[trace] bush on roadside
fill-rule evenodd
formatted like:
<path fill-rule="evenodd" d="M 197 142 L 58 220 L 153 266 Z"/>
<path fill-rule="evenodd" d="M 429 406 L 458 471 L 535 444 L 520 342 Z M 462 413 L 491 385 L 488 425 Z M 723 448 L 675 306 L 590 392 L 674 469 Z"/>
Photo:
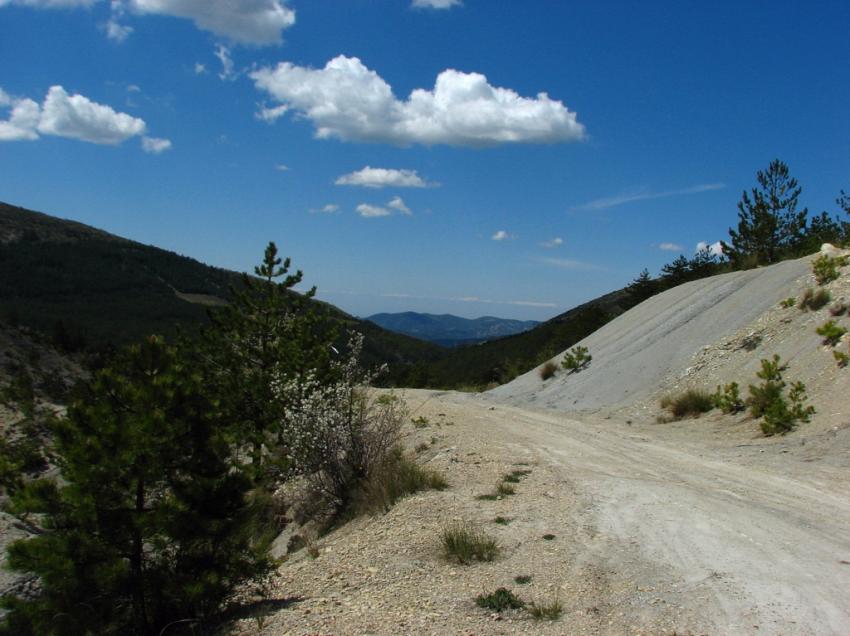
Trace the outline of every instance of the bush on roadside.
<path fill-rule="evenodd" d="M 806 389 L 802 382 L 793 382 L 786 398 L 785 391 L 786 384 L 781 375 L 787 368 L 778 355 L 774 355 L 773 360 L 761 359 L 762 369 L 756 374 L 763 382 L 759 385 L 749 385 L 750 396 L 746 402 L 753 417 L 762 418 L 761 429 L 765 435 L 783 434 L 792 430 L 798 422 L 808 422 L 815 411 L 814 407 L 805 405 Z"/>
<path fill-rule="evenodd" d="M 355 507 L 356 511 L 370 513 L 387 511 L 400 499 L 408 495 L 427 490 L 446 490 L 448 483 L 442 475 L 434 470 L 423 468 L 410 458 L 406 457 L 400 447 L 395 447 L 381 463 L 375 467 L 368 479 L 362 486 L 356 498 Z"/>
<path fill-rule="evenodd" d="M 714 397 L 710 393 L 697 389 L 689 389 L 677 395 L 669 395 L 662 398 L 660 404 L 662 408 L 669 410 L 673 418 L 677 420 L 689 417 L 697 417 L 703 413 L 710 411 L 715 407 Z"/>
<path fill-rule="evenodd" d="M 550 360 L 545 363 L 540 367 L 539 374 L 540 377 L 544 382 L 554 376 L 556 372 L 558 367 L 554 362 Z"/>
<path fill-rule="evenodd" d="M 712 397 L 715 407 L 727 414 L 732 414 L 744 410 L 745 406 L 740 396 L 739 386 L 736 382 L 732 382 L 723 386 L 718 385 L 716 390 Z"/>
<path fill-rule="evenodd" d="M 587 368 L 592 360 L 592 356 L 586 347 L 578 345 L 574 347 L 565 354 L 561 364 L 563 368 L 571 373 L 577 373 Z"/>
<path fill-rule="evenodd" d="M 814 260 L 812 265 L 814 274 L 818 284 L 822 286 L 836 279 L 840 276 L 839 268 L 847 265 L 848 259 L 846 256 L 829 257 L 828 255 L 822 254 Z"/>
<path fill-rule="evenodd" d="M 830 302 L 831 298 L 831 295 L 829 291 L 825 289 L 819 289 L 816 291 L 811 288 L 807 288 L 803 293 L 800 299 L 800 307 L 803 311 L 810 310 L 815 311 L 820 309 Z"/>
<path fill-rule="evenodd" d="M 829 346 L 835 346 L 839 342 L 841 338 L 848 331 L 844 328 L 837 324 L 831 319 L 816 329 L 817 334 L 823 337 L 823 344 Z"/>

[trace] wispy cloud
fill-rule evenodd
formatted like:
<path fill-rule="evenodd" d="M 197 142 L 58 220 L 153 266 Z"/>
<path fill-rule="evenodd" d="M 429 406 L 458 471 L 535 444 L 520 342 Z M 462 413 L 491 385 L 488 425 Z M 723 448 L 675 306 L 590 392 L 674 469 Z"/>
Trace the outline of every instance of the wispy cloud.
<path fill-rule="evenodd" d="M 516 238 L 505 230 L 499 230 L 491 236 L 491 240 L 496 241 L 502 241 L 511 239 Z"/>
<path fill-rule="evenodd" d="M 712 254 L 721 258 L 724 256 L 722 246 L 720 241 L 710 244 L 703 241 L 699 241 L 695 247 L 695 252 L 699 252 L 707 248 Z"/>
<path fill-rule="evenodd" d="M 561 246 L 564 242 L 561 237 L 555 237 L 553 239 L 541 242 L 540 246 L 547 248 L 555 248 Z"/>
<path fill-rule="evenodd" d="M 315 214 L 332 214 L 337 212 L 340 210 L 340 206 L 336 204 L 327 204 L 322 207 L 314 209 L 310 209 L 310 213 Z"/>
<path fill-rule="evenodd" d="M 659 249 L 666 251 L 682 252 L 683 248 L 681 245 L 675 243 L 669 242 L 663 242 L 658 245 Z"/>
<path fill-rule="evenodd" d="M 572 208 L 574 210 L 601 210 L 639 201 L 658 199 L 689 195 L 723 189 L 727 186 L 722 183 L 708 183 L 681 189 L 658 192 L 653 192 L 645 187 L 628 193 L 593 200 L 589 202 Z"/>
<path fill-rule="evenodd" d="M 538 262 L 560 268 L 583 271 L 605 271 L 606 268 L 595 264 L 582 261 L 575 259 L 551 257 L 541 257 L 543 258 L 534 259 Z"/>

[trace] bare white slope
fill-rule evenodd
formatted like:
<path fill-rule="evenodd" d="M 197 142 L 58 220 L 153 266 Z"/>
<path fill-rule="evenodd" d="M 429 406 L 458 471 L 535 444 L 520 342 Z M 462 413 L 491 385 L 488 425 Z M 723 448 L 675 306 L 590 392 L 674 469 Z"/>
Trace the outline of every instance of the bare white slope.
<path fill-rule="evenodd" d="M 606 407 L 618 407 L 633 403 L 654 393 L 668 376 L 677 374 L 688 366 L 694 355 L 704 347 L 736 333 L 787 297 L 796 293 L 797 280 L 811 273 L 811 258 L 804 258 L 763 268 L 715 276 L 685 284 L 652 297 L 609 323 L 579 343 L 588 348 L 593 357 L 591 365 L 580 373 L 568 374 L 562 371 L 549 381 L 542 381 L 537 368 L 485 394 L 489 399 L 517 406 L 547 408 L 562 410 L 594 410 Z M 553 359 L 558 365 L 562 359 L 560 355 Z"/>

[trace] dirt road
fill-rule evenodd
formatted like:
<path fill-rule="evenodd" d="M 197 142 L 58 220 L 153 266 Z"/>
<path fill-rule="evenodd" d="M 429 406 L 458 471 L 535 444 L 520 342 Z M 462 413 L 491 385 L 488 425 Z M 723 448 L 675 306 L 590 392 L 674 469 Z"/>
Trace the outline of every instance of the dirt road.
<path fill-rule="evenodd" d="M 847 477 L 842 481 L 825 480 L 815 487 L 816 470 L 805 479 L 765 471 L 763 467 L 739 465 L 673 448 L 648 432 L 624 435 L 622 428 L 594 426 L 555 415 L 498 406 L 501 417 L 491 419 L 490 428 L 521 448 L 532 449 L 560 468 L 592 504 L 598 530 L 633 546 L 648 563 L 672 568 L 687 585 L 700 583 L 709 588 L 712 597 L 702 599 L 701 612 L 724 634 L 755 632 L 773 634 L 850 634 L 850 496 Z"/>
<path fill-rule="evenodd" d="M 850 459 L 850 427 L 801 445 L 801 437 L 767 440 L 754 433 L 757 425 L 745 421 L 729 437 L 729 422 L 702 420 L 671 425 L 639 424 L 598 417 L 579 422 L 566 415 L 493 405 L 474 395 L 405 390 L 404 395 L 414 414 L 428 423 L 422 427 L 407 426 L 407 445 L 420 447 L 420 461 L 447 474 L 450 490 L 416 495 L 400 502 L 388 514 L 357 520 L 319 540 L 316 560 L 298 552 L 280 571 L 277 593 L 301 599 L 264 621 L 263 634 L 708 634 L 845 635 L 850 633 L 850 501 L 847 490 Z M 469 521 L 497 538 L 504 549 L 497 561 L 462 567 L 440 557 L 439 532 L 450 520 Z M 528 601 L 561 600 L 565 614 L 555 622 L 540 622 L 519 611 L 497 615 L 475 607 L 474 596 L 505 585 Z M 530 468 L 514 496 L 484 502 L 478 498 L 518 465 Z M 532 582 L 519 586 L 514 579 L 522 573 Z M 257 633 L 245 622 L 242 633 Z"/>

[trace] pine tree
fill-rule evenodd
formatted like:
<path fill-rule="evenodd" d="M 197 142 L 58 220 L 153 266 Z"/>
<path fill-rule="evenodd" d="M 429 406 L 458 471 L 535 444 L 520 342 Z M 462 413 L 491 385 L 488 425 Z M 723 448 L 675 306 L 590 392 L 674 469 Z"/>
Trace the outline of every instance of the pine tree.
<path fill-rule="evenodd" d="M 796 179 L 791 177 L 787 165 L 778 159 L 772 161 L 766 171 L 757 171 L 758 187 L 751 189 L 751 193 L 744 192 L 738 206 L 738 230 L 729 229 L 731 244 L 722 243 L 724 252 L 737 268 L 745 267 L 751 264 L 771 264 L 786 256 L 796 254 L 800 249 L 805 237 L 808 209 L 797 210 L 798 200 L 801 190 Z"/>
<path fill-rule="evenodd" d="M 280 259 L 275 243 L 268 243 L 262 264 L 255 268 L 256 278 L 243 274 L 242 289 L 231 289 L 232 300 L 229 305 L 211 313 L 212 326 L 204 332 L 201 364 L 210 369 L 212 380 L 211 393 L 217 396 L 226 415 L 232 440 L 250 460 L 247 469 L 257 484 L 266 477 L 269 469 L 288 470 L 288 466 L 268 466 L 269 447 L 277 447 L 276 456 L 285 458 L 287 411 L 292 403 L 281 396 L 280 388 L 294 378 L 304 381 L 310 372 L 325 380 L 329 367 L 330 346 L 335 333 L 324 324 L 309 301 L 315 294 L 315 287 L 300 295 L 291 289 L 302 281 L 302 271 L 290 274 L 291 259 Z"/>
<path fill-rule="evenodd" d="M 658 292 L 658 282 L 651 277 L 648 270 L 644 269 L 637 278 L 632 281 L 627 287 L 626 290 L 629 296 L 629 304 L 636 305 Z"/>
<path fill-rule="evenodd" d="M 158 634 L 171 623 L 201 624 L 216 612 L 238 584 L 257 579 L 270 570 L 265 541 L 257 541 L 254 508 L 248 498 L 250 480 L 233 468 L 233 450 L 225 436 L 221 410 L 207 397 L 205 379 L 159 339 L 153 337 L 128 352 L 94 377 L 86 397 L 72 405 L 66 418 L 55 421 L 52 432 L 62 480 L 42 479 L 31 482 L 12 496 L 12 511 L 18 515 L 37 514 L 44 533 L 12 544 L 7 554 L 11 568 L 39 575 L 42 590 L 35 599 L 4 598 L 3 605 L 10 610 L 0 631 L 9 634 Z"/>
<path fill-rule="evenodd" d="M 684 255 L 681 255 L 670 263 L 665 265 L 661 268 L 662 274 L 662 283 L 665 288 L 670 288 L 691 280 L 689 276 L 690 270 L 690 263 Z"/>

